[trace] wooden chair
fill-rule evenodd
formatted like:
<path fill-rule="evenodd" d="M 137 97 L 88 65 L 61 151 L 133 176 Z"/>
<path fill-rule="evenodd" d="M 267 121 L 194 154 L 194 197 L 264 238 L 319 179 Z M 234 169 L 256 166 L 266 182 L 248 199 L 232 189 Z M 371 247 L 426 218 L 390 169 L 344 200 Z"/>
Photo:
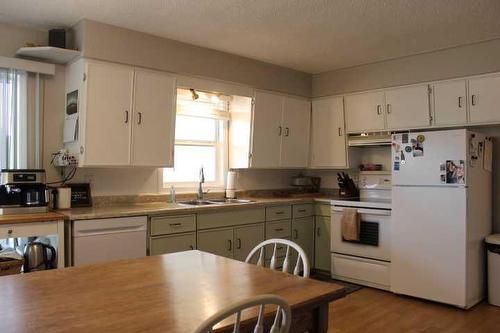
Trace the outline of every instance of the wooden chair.
<path fill-rule="evenodd" d="M 260 295 L 241 301 L 235 303 L 211 316 L 202 323 L 194 333 L 212 333 L 215 326 L 223 320 L 235 315 L 235 323 L 233 329 L 233 333 L 240 333 L 241 314 L 244 310 L 259 306 L 258 316 L 256 325 L 253 331 L 255 333 L 264 333 L 264 313 L 266 305 L 273 305 L 278 306 L 273 324 L 269 332 L 270 333 L 288 333 L 291 325 L 291 311 L 289 305 L 283 298 L 273 295 Z"/>
<path fill-rule="evenodd" d="M 273 269 L 277 269 L 277 248 L 280 244 L 286 246 L 286 254 L 283 263 L 282 271 L 288 273 L 291 259 L 291 253 L 293 249 L 298 255 L 293 271 L 293 275 L 299 275 L 301 263 L 302 263 L 303 273 L 302 277 L 309 277 L 310 269 L 308 258 L 303 249 L 297 244 L 291 241 L 284 239 L 270 239 L 264 241 L 259 244 L 250 252 L 245 261 L 247 263 L 249 263 L 256 253 L 259 252 L 257 263 L 258 266 L 264 267 L 265 261 L 265 247 L 268 246 L 273 245 L 273 253 L 271 259 L 269 268 Z"/>

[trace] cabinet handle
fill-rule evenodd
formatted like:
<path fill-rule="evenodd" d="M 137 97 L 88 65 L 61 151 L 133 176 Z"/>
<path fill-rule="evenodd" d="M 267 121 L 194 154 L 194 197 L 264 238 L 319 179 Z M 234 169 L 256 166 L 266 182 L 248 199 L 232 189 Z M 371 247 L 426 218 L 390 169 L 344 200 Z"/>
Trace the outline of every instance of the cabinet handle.
<path fill-rule="evenodd" d="M 340 126 L 338 129 L 338 136 L 342 136 L 342 129 Z"/>
<path fill-rule="evenodd" d="M 284 211 L 279 211 L 274 213 L 277 215 L 281 215 L 284 214 Z"/>
<path fill-rule="evenodd" d="M 281 136 L 282 134 L 282 126 L 279 126 L 278 129 L 278 136 Z"/>
<path fill-rule="evenodd" d="M 125 110 L 125 123 L 127 124 L 129 121 L 129 111 L 127 110 Z"/>
<path fill-rule="evenodd" d="M 316 233 L 319 238 L 321 236 L 320 229 L 318 226 L 317 231 Z"/>
<path fill-rule="evenodd" d="M 471 102 L 474 107 L 476 104 L 476 95 L 473 94 L 471 97 Z"/>
<path fill-rule="evenodd" d="M 173 227 L 181 226 L 181 223 L 170 223 L 169 225 Z"/>
<path fill-rule="evenodd" d="M 228 240 L 228 245 L 227 250 L 230 251 L 232 250 L 232 240 Z"/>
<path fill-rule="evenodd" d="M 306 211 L 306 209 L 299 209 L 298 212 L 305 213 Z"/>
<path fill-rule="evenodd" d="M 459 96 L 458 99 L 458 107 L 461 108 L 462 108 L 462 96 Z"/>
<path fill-rule="evenodd" d="M 142 112 L 138 112 L 138 124 L 141 124 L 142 122 Z"/>
<path fill-rule="evenodd" d="M 275 228 L 274 230 L 278 232 L 281 231 L 283 231 L 283 228 Z"/>
<path fill-rule="evenodd" d="M 237 247 L 235 248 L 240 249 L 242 248 L 242 242 L 240 238 L 237 238 Z"/>
<path fill-rule="evenodd" d="M 377 110 L 377 114 L 380 115 L 382 114 L 381 107 L 381 105 L 377 105 L 376 110 Z"/>
<path fill-rule="evenodd" d="M 193 245 L 189 245 L 190 250 L 194 250 L 194 246 Z"/>
<path fill-rule="evenodd" d="M 391 114 L 392 110 L 392 108 L 391 104 L 387 104 L 386 109 L 387 107 L 387 113 L 390 114 Z"/>
<path fill-rule="evenodd" d="M 294 239 L 298 239 L 298 230 L 296 229 L 294 229 Z"/>
<path fill-rule="evenodd" d="M 7 230 L 8 235 L 12 235 L 13 231 L 12 229 L 8 229 L 8 232 Z"/>
<path fill-rule="evenodd" d="M 290 132 L 290 130 L 287 126 L 285 129 L 285 137 L 288 137 Z"/>

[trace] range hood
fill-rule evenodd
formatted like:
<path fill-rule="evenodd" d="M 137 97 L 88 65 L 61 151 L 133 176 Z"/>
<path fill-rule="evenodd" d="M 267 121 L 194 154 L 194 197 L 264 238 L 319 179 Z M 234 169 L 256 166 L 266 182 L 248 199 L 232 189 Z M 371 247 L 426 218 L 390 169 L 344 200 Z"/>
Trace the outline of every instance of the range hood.
<path fill-rule="evenodd" d="M 392 141 L 392 137 L 390 132 L 386 132 L 382 133 L 364 133 L 357 135 L 350 135 L 348 138 L 348 147 L 361 147 L 382 146 L 386 146 L 391 145 Z"/>

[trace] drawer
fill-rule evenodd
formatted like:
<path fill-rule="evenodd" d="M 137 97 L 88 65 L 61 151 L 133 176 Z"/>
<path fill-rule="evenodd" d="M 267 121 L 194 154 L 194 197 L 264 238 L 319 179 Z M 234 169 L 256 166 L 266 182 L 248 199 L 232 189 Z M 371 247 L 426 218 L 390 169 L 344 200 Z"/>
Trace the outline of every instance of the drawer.
<path fill-rule="evenodd" d="M 266 221 L 274 221 L 279 220 L 290 219 L 292 215 L 292 212 L 291 205 L 283 205 L 279 206 L 276 206 L 266 207 Z"/>
<path fill-rule="evenodd" d="M 368 286 L 382 289 L 389 290 L 390 286 L 390 263 L 356 257 L 351 257 L 338 254 L 331 254 L 331 266 L 332 278 L 346 281 Z"/>
<path fill-rule="evenodd" d="M 291 236 L 291 221 L 289 220 L 284 220 L 282 221 L 272 222 L 266 224 L 266 239 L 277 238 L 290 238 Z"/>
<path fill-rule="evenodd" d="M 23 223 L 8 225 L 0 225 L 0 239 L 6 238 L 23 237 L 37 236 L 44 235 L 58 235 L 58 224 L 56 220 L 52 222 L 32 223 Z"/>
<path fill-rule="evenodd" d="M 265 208 L 253 208 L 251 209 L 239 209 L 228 211 L 217 212 L 209 213 L 202 213 L 198 214 L 197 219 L 198 230 L 206 229 L 223 227 L 256 223 L 260 223 L 265 221 Z"/>
<path fill-rule="evenodd" d="M 281 259 L 285 257 L 286 255 L 286 250 L 287 246 L 283 244 L 278 244 L 276 250 L 276 257 Z M 274 245 L 267 245 L 265 248 L 265 259 L 267 260 L 271 259 L 274 249 Z M 283 237 L 283 239 L 287 239 L 290 240 L 290 238 L 288 237 Z M 293 256 L 293 250 L 290 250 L 290 252 Z"/>
<path fill-rule="evenodd" d="M 150 222 L 151 230 L 151 235 L 155 235 L 170 234 L 194 231 L 196 230 L 196 215 L 192 214 L 192 215 L 173 216 L 155 217 L 151 218 L 151 224 Z"/>
<path fill-rule="evenodd" d="M 313 215 L 313 205 L 311 204 L 301 204 L 299 205 L 293 205 L 292 212 L 293 210 L 292 215 L 294 219 L 297 218 L 308 217 Z"/>
<path fill-rule="evenodd" d="M 192 250 L 196 248 L 196 235 L 193 231 L 192 233 L 179 234 L 163 236 L 151 237 L 150 240 L 150 255 L 157 255 L 176 252 L 184 251 L 188 250 Z"/>
<path fill-rule="evenodd" d="M 315 204 L 314 207 L 314 215 L 321 216 L 331 216 L 331 208 L 332 206 L 328 204 Z"/>

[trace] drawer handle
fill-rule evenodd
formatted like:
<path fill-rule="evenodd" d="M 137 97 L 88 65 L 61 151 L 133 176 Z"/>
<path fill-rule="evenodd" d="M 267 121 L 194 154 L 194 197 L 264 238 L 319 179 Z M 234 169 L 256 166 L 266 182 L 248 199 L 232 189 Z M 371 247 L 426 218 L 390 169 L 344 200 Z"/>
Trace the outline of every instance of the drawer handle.
<path fill-rule="evenodd" d="M 306 209 L 299 209 L 298 212 L 305 213 L 306 211 Z"/>
<path fill-rule="evenodd" d="M 277 215 L 281 215 L 285 213 L 284 211 L 279 211 L 274 213 Z"/>
<path fill-rule="evenodd" d="M 273 230 L 280 232 L 278 231 L 282 231 L 285 229 L 281 228 L 276 228 Z"/>
<path fill-rule="evenodd" d="M 10 229 L 6 232 L 10 235 L 14 232 L 12 231 L 14 230 Z"/>
<path fill-rule="evenodd" d="M 173 227 L 181 226 L 183 224 L 179 223 L 170 223 L 169 225 Z"/>

